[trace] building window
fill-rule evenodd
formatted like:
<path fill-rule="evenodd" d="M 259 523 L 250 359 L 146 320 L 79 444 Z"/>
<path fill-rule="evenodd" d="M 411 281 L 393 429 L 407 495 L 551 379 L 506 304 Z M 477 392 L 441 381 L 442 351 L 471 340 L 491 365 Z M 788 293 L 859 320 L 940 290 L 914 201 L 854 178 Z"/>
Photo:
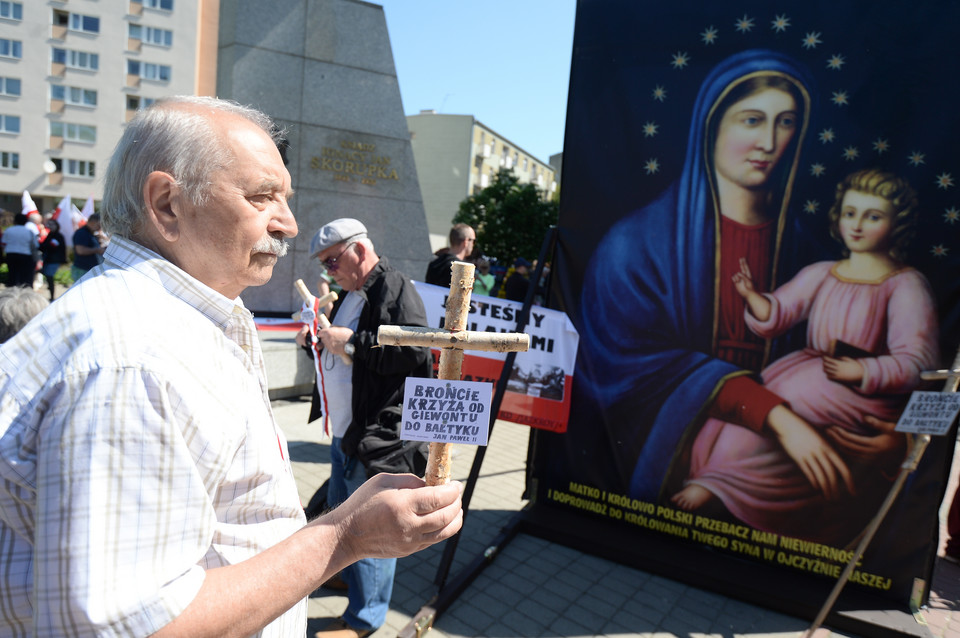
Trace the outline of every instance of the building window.
<path fill-rule="evenodd" d="M 57 100 L 61 100 L 68 104 L 82 106 L 88 106 L 92 107 L 97 105 L 97 91 L 95 90 L 78 87 L 58 85 L 51 85 L 51 98 Z"/>
<path fill-rule="evenodd" d="M 0 115 L 0 132 L 11 133 L 20 133 L 20 117 L 11 115 Z"/>
<path fill-rule="evenodd" d="M 133 95 L 127 95 L 127 110 L 137 110 L 143 108 L 147 108 L 155 102 L 155 98 L 149 98 Z"/>
<path fill-rule="evenodd" d="M 0 38 L 0 57 L 7 57 L 19 59 L 22 58 L 22 41 L 4 39 L 6 38 Z"/>
<path fill-rule="evenodd" d="M 66 49 L 53 48 L 53 62 L 65 64 L 68 67 L 76 69 L 91 70 L 97 70 L 99 66 L 99 58 L 98 54 Z"/>
<path fill-rule="evenodd" d="M 19 169 L 19 153 L 13 152 L 0 152 L 0 168 L 14 170 Z"/>
<path fill-rule="evenodd" d="M 143 26 L 136 24 L 129 24 L 129 38 L 139 40 L 144 43 L 168 47 L 172 46 L 172 39 L 173 33 L 169 30 Z"/>
<path fill-rule="evenodd" d="M 50 124 L 50 135 L 54 137 L 61 137 L 66 140 L 75 142 L 96 143 L 96 126 L 68 123 L 53 121 Z"/>
<path fill-rule="evenodd" d="M 55 172 L 74 177 L 84 177 L 91 178 L 95 177 L 95 162 L 91 161 L 69 159 L 51 158 L 56 168 Z"/>
<path fill-rule="evenodd" d="M 76 31 L 90 33 L 99 33 L 100 21 L 98 17 L 57 10 L 53 11 L 53 26 L 67 27 L 72 31 Z"/>
<path fill-rule="evenodd" d="M 95 163 L 92 161 L 78 160 L 68 159 L 65 174 L 69 176 L 87 177 L 91 178 L 95 177 Z"/>
<path fill-rule="evenodd" d="M 80 31 L 90 33 L 99 33 L 99 18 L 97 17 L 78 14 L 71 14 L 69 28 L 74 31 Z"/>
<path fill-rule="evenodd" d="M 0 1 L 0 18 L 3 18 L 17 20 L 22 20 L 22 3 L 18 2 L 12 2 L 3 0 L 5 1 Z"/>
<path fill-rule="evenodd" d="M 141 3 L 145 7 L 155 9 L 159 9 L 167 11 L 173 11 L 173 0 L 131 0 L 134 2 Z"/>
<path fill-rule="evenodd" d="M 21 80 L 17 78 L 0 77 L 0 95 L 15 96 L 21 96 Z"/>
<path fill-rule="evenodd" d="M 128 74 L 141 77 L 142 79 L 166 81 L 170 80 L 171 72 L 171 67 L 167 65 L 160 65 L 152 63 L 142 63 L 136 60 L 128 60 Z"/>

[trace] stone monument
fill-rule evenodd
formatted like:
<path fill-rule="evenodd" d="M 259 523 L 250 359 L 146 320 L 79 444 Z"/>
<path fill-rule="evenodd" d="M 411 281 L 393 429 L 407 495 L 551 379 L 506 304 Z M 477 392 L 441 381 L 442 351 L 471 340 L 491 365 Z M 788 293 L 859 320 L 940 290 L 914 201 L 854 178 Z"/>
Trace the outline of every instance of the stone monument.
<path fill-rule="evenodd" d="M 413 279 L 422 279 L 431 255 L 425 214 L 382 6 L 356 0 L 221 0 L 217 83 L 218 95 L 260 108 L 287 129 L 289 148 L 286 153 L 295 195 L 291 205 L 301 232 L 291 243 L 292 252 L 279 261 L 269 284 L 244 291 L 243 302 L 254 312 L 290 313 L 300 308 L 301 302 L 293 283 L 302 278 L 313 291 L 321 269 L 308 255 L 311 236 L 320 226 L 339 217 L 355 217 L 366 225 L 379 254 Z"/>

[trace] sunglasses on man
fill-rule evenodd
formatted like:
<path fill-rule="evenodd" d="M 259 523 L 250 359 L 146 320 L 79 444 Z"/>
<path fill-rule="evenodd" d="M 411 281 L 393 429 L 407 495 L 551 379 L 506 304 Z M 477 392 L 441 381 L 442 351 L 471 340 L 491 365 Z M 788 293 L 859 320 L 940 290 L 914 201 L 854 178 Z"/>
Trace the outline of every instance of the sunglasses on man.
<path fill-rule="evenodd" d="M 339 267 L 338 262 L 345 253 L 355 242 L 349 242 L 337 256 L 325 259 L 320 262 L 326 271 L 331 272 L 336 272 Z"/>

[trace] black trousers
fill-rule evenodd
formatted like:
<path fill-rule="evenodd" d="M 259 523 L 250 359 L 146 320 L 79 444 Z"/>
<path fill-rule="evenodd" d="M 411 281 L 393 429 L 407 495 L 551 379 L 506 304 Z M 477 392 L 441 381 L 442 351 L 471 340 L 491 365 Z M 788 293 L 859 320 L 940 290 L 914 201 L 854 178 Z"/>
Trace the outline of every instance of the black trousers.
<path fill-rule="evenodd" d="M 31 255 L 7 252 L 6 259 L 8 266 L 8 275 L 7 286 L 23 286 L 32 287 L 36 270 L 36 263 Z"/>

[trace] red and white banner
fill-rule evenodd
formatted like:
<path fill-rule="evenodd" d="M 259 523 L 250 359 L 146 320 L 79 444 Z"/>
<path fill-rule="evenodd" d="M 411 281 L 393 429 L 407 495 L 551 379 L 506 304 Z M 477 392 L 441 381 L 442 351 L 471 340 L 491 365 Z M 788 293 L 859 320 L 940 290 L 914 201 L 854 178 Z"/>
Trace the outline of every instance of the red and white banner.
<path fill-rule="evenodd" d="M 534 305 L 531 310 L 528 324 L 524 331 L 531 336 L 529 352 L 518 353 L 497 418 L 555 432 L 565 432 L 567 425 L 574 368 L 579 336 L 565 313 Z M 522 303 L 475 294 L 471 300 L 468 329 L 474 331 L 515 332 Z M 465 354 L 462 369 L 462 380 L 497 383 L 507 354 L 467 350 Z M 448 289 L 416 281 L 415 285 L 424 302 L 430 327 L 442 327 Z M 435 366 L 440 351 L 434 349 Z"/>
<path fill-rule="evenodd" d="M 303 324 L 297 320 L 285 318 L 279 318 L 261 317 L 255 316 L 254 321 L 258 330 L 265 331 L 287 331 L 294 332 L 299 331 Z"/>

